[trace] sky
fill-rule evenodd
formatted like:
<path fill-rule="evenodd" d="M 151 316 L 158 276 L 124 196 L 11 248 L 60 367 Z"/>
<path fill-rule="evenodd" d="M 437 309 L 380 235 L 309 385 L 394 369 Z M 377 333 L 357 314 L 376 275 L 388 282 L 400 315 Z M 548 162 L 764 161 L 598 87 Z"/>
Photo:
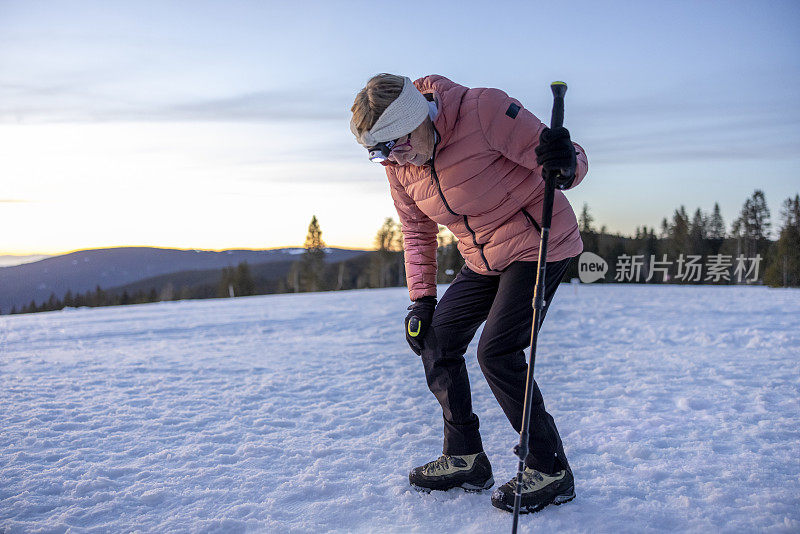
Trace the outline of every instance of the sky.
<path fill-rule="evenodd" d="M 548 122 L 552 105 L 551 80 L 567 81 L 565 125 L 589 157 L 589 175 L 567 196 L 577 213 L 586 202 L 599 227 L 629 235 L 640 225 L 656 226 L 680 206 L 710 212 L 717 201 L 728 227 L 755 188 L 764 191 L 777 228 L 782 201 L 800 190 L 800 2 L 785 2 L 436 2 L 110 2 L 0 1 L 0 254 L 50 254 L 95 247 L 144 246 L 208 249 L 302 246 L 310 219 L 316 214 L 328 246 L 370 248 L 382 220 L 396 216 L 382 167 L 370 162 L 349 131 L 350 105 L 368 79 L 381 71 L 416 77 L 437 73 L 469 87 L 499 87 L 519 100 L 537 116 Z"/>

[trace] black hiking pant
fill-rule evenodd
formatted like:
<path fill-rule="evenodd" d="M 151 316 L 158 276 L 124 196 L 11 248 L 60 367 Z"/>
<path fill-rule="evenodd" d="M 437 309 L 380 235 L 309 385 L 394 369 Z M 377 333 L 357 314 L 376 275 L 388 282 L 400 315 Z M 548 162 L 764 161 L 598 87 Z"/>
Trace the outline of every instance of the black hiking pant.
<path fill-rule="evenodd" d="M 479 420 L 472 410 L 470 385 L 464 355 L 479 326 L 486 321 L 477 350 L 477 360 L 493 393 L 514 429 L 520 433 L 528 363 L 523 350 L 529 347 L 533 316 L 532 301 L 538 268 L 536 261 L 517 261 L 498 276 L 481 275 L 464 266 L 445 292 L 435 309 L 431 327 L 426 334 L 421 355 L 429 388 L 442 406 L 444 421 L 444 436 L 443 455 L 466 455 L 483 451 L 479 430 Z M 545 473 L 552 473 L 569 467 L 555 422 L 546 410 L 538 385 L 534 382 L 533 399 L 530 423 L 530 452 L 525 462 L 528 466 Z M 543 321 L 556 290 L 572 258 L 547 263 Z"/>

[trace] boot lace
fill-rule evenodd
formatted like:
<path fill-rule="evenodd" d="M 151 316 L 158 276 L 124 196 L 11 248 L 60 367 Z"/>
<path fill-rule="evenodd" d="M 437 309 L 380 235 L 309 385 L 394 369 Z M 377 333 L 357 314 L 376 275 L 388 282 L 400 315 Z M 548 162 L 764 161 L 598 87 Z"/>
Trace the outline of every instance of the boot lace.
<path fill-rule="evenodd" d="M 536 482 L 543 482 L 543 477 L 538 471 L 528 468 L 523 471 L 522 488 L 523 491 L 528 491 L 535 488 Z"/>
<path fill-rule="evenodd" d="M 429 475 L 433 475 L 440 470 L 444 470 L 448 469 L 449 465 L 449 457 L 446 455 L 441 455 L 438 459 L 428 463 L 425 467 L 424 471 Z"/>

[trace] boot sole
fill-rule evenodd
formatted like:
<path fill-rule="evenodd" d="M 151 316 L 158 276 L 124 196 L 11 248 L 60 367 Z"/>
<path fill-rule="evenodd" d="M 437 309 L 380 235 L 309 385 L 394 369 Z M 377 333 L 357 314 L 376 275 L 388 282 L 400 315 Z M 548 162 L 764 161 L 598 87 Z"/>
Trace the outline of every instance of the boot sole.
<path fill-rule="evenodd" d="M 424 487 L 411 483 L 411 487 L 420 492 L 425 493 L 429 493 L 432 491 L 448 491 L 454 488 L 459 488 L 469 493 L 478 493 L 491 488 L 494 484 L 494 480 L 491 476 L 483 485 L 477 485 L 469 483 L 465 483 L 445 489 L 436 489 Z"/>
<path fill-rule="evenodd" d="M 551 504 L 558 506 L 571 501 L 576 497 L 574 490 L 569 494 L 563 494 L 555 496 L 553 500 L 549 502 L 536 505 L 522 506 L 520 508 L 520 514 L 536 513 L 542 510 Z M 503 502 L 496 501 L 492 499 L 491 503 L 496 508 L 513 513 L 513 504 L 509 505 Z"/>
<path fill-rule="evenodd" d="M 465 483 L 460 486 L 463 489 L 468 492 L 479 492 L 490 489 L 494 484 L 494 480 L 492 476 L 482 485 L 476 485 L 468 483 Z"/>

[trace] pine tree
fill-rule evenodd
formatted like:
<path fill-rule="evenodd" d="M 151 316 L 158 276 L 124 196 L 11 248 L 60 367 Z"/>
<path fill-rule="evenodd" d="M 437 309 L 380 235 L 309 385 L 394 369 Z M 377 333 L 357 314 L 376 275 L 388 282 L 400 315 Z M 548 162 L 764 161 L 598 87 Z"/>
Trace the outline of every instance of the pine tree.
<path fill-rule="evenodd" d="M 448 283 L 452 281 L 464 265 L 464 261 L 458 248 L 458 241 L 454 234 L 448 230 L 445 226 L 439 225 L 439 232 L 437 236 L 438 245 L 437 250 L 437 283 Z"/>
<path fill-rule="evenodd" d="M 782 212 L 782 230 L 791 227 L 800 228 L 800 194 L 796 194 L 795 199 L 787 198 L 784 202 Z"/>
<path fill-rule="evenodd" d="M 663 239 L 667 239 L 669 236 L 669 225 L 668 221 L 666 217 L 662 218 L 661 227 L 659 237 Z"/>
<path fill-rule="evenodd" d="M 680 206 L 680 208 L 674 212 L 672 222 L 668 227 L 669 248 L 670 255 L 676 258 L 681 254 L 686 254 L 690 253 L 691 243 L 689 235 L 690 225 L 689 218 L 684 206 Z"/>
<path fill-rule="evenodd" d="M 240 294 L 236 290 L 236 273 L 234 268 L 230 266 L 226 267 L 223 267 L 221 271 L 221 278 L 217 288 L 217 297 L 234 297 Z"/>
<path fill-rule="evenodd" d="M 296 293 L 301 291 L 300 282 L 300 275 L 302 268 L 302 261 L 295 261 L 291 266 L 288 274 L 287 275 L 286 284 L 290 291 Z"/>
<path fill-rule="evenodd" d="M 56 293 L 51 292 L 47 302 L 43 304 L 45 309 L 45 311 L 52 311 L 57 309 L 57 298 L 55 294 Z"/>
<path fill-rule="evenodd" d="M 597 253 L 599 252 L 599 237 L 596 231 L 592 225 L 594 221 L 594 217 L 590 213 L 589 208 L 587 203 L 584 203 L 581 212 L 579 219 L 579 229 L 584 245 L 585 250 Z"/>
<path fill-rule="evenodd" d="M 645 253 L 648 258 L 650 255 L 654 255 L 658 256 L 659 252 L 659 243 L 653 228 L 648 231 L 646 227 L 644 228 L 645 244 Z"/>
<path fill-rule="evenodd" d="M 324 264 L 325 258 L 325 249 L 326 245 L 322 239 L 322 232 L 318 220 L 314 214 L 309 225 L 306 239 L 304 245 L 305 251 L 301 260 L 300 273 L 301 282 L 300 283 L 301 290 L 306 291 L 317 291 L 323 289 Z"/>
<path fill-rule="evenodd" d="M 746 214 L 746 226 L 748 230 L 748 235 L 758 241 L 768 240 L 771 226 L 770 219 L 770 213 L 767 206 L 764 193 L 760 190 L 756 190 L 750 200 L 749 207 Z M 747 208 L 748 203 L 744 204 Z"/>
<path fill-rule="evenodd" d="M 589 210 L 588 203 L 584 202 L 579 219 L 579 227 L 581 233 L 594 233 L 595 231 L 591 224 L 594 222 L 594 217 L 590 214 Z"/>
<path fill-rule="evenodd" d="M 404 236 L 402 230 L 402 225 L 398 222 L 396 225 L 397 230 L 395 242 L 393 246 L 394 250 L 400 252 L 404 252 Z"/>
<path fill-rule="evenodd" d="M 176 295 L 174 286 L 172 282 L 168 282 L 160 291 L 158 300 L 163 301 L 169 301 L 174 300 Z"/>
<path fill-rule="evenodd" d="M 398 250 L 398 243 L 401 233 L 399 225 L 391 217 L 387 217 L 378 231 L 375 238 L 375 246 L 377 250 L 387 252 L 393 252 Z"/>
<path fill-rule="evenodd" d="M 715 202 L 714 209 L 708 221 L 708 239 L 721 240 L 725 238 L 725 226 L 724 221 L 721 215 L 719 204 Z"/>
<path fill-rule="evenodd" d="M 707 232 L 707 238 L 709 243 L 708 254 L 714 255 L 719 253 L 726 235 L 724 221 L 721 215 L 719 204 L 715 203 L 713 211 L 708 221 Z"/>
<path fill-rule="evenodd" d="M 700 208 L 697 208 L 693 216 L 689 229 L 690 254 L 704 255 L 706 252 L 706 247 L 705 243 L 707 236 L 707 217 L 705 217 Z"/>
<path fill-rule="evenodd" d="M 752 196 L 746 200 L 738 218 L 732 224 L 732 234 L 737 238 L 737 255 L 741 253 L 748 257 L 753 257 L 757 254 L 763 254 L 769 244 L 768 239 L 770 232 L 770 214 L 763 191 L 755 190 Z"/>
<path fill-rule="evenodd" d="M 399 259 L 402 259 L 402 254 L 397 253 L 402 250 L 402 233 L 400 228 L 393 218 L 386 218 L 376 234 L 375 241 L 375 245 L 377 253 L 372 256 L 370 264 L 370 279 L 372 287 L 386 287 L 392 285 L 392 281 L 399 277 L 392 275 L 401 267 Z"/>
<path fill-rule="evenodd" d="M 93 295 L 89 292 L 89 306 L 106 306 L 112 304 L 109 300 L 108 296 L 105 291 L 103 291 L 99 285 L 96 285 L 95 293 Z"/>
<path fill-rule="evenodd" d="M 800 195 L 796 195 L 794 199 L 788 198 L 784 201 L 782 211 L 782 220 L 780 236 L 775 246 L 775 253 L 772 261 L 767 268 L 764 277 L 765 282 L 771 286 L 794 287 L 800 286 Z"/>
<path fill-rule="evenodd" d="M 237 266 L 236 274 L 236 278 L 235 278 L 238 291 L 236 292 L 241 296 L 249 296 L 255 294 L 255 283 L 252 277 L 249 266 L 245 260 Z"/>
<path fill-rule="evenodd" d="M 339 264 L 337 277 L 336 290 L 340 290 L 344 289 L 346 273 L 347 273 L 346 266 L 346 261 L 341 261 Z"/>

